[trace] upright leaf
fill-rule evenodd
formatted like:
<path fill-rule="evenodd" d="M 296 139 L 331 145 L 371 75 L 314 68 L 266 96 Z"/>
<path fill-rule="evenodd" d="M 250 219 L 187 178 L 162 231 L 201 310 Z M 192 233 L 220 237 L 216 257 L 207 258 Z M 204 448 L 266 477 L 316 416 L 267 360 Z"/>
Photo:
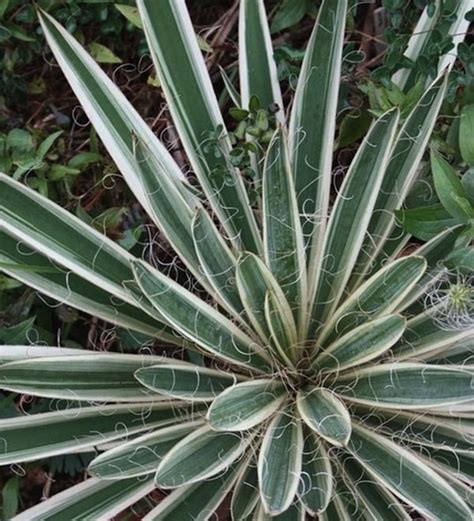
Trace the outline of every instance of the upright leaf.
<path fill-rule="evenodd" d="M 194 246 L 198 257 L 202 273 L 205 277 L 212 288 L 218 300 L 234 315 L 238 316 L 243 310 L 242 304 L 235 286 L 235 273 L 237 262 L 233 254 L 209 216 L 203 209 L 198 209 L 194 217 L 192 225 L 192 233 L 194 242 Z"/>
<path fill-rule="evenodd" d="M 263 0 L 242 0 L 240 7 L 239 30 L 239 65 L 242 107 L 248 109 L 248 104 L 251 96 L 257 96 L 263 109 L 275 104 L 280 108 L 278 114 L 280 121 L 284 120 L 283 104 L 275 61 L 273 55 L 272 43 Z"/>
<path fill-rule="evenodd" d="M 297 203 L 291 168 L 289 161 L 285 137 L 281 130 L 277 130 L 269 146 L 265 162 L 263 180 L 263 225 L 265 260 L 267 265 L 284 292 L 293 311 L 297 324 L 301 323 L 302 315 L 306 310 L 306 278 L 305 259 L 302 230 L 298 213 Z"/>
<path fill-rule="evenodd" d="M 229 235 L 237 245 L 241 244 L 250 251 L 259 252 L 261 240 L 241 176 L 229 163 L 230 142 L 225 133 L 224 124 L 205 63 L 198 45 L 189 15 L 184 0 L 165 0 L 158 2 L 151 0 L 139 0 L 137 3 L 152 56 L 170 111 L 188 157 L 203 189 L 214 211 Z"/>
<path fill-rule="evenodd" d="M 324 259 L 320 268 L 321 274 L 312 304 L 312 323 L 309 330 L 311 336 L 319 325 L 323 324 L 338 304 L 362 246 L 371 216 L 388 163 L 398 121 L 398 111 L 389 111 L 375 122 L 358 151 L 347 173 L 329 220 L 324 247 Z"/>
<path fill-rule="evenodd" d="M 402 205 L 419 172 L 419 166 L 434 126 L 446 91 L 447 74 L 436 81 L 426 92 L 410 114 L 399 132 L 389 164 L 380 189 L 367 232 L 368 236 L 365 240 L 355 266 L 352 278 L 348 284 L 351 289 L 358 286 L 371 267 L 371 262 L 379 253 L 395 225 L 395 218 L 393 212 Z"/>
<path fill-rule="evenodd" d="M 45 12 L 39 12 L 39 19 L 49 45 L 74 92 L 109 152 L 116 162 L 132 191 L 144 208 L 149 209 L 143 180 L 137 175 L 138 169 L 133 153 L 132 132 L 148 145 L 153 155 L 160 161 L 169 176 L 176 184 L 187 199 L 191 201 L 191 193 L 186 187 L 187 183 L 180 169 L 163 144 L 158 139 L 118 88 L 101 69 L 94 60 L 66 30 Z"/>
<path fill-rule="evenodd" d="M 259 454 L 258 471 L 261 499 L 265 512 L 273 516 L 283 513 L 291 506 L 296 493 L 300 477 L 302 462 L 303 440 L 302 427 L 300 422 L 291 417 L 287 409 L 274 418 L 266 431 Z"/>
<path fill-rule="evenodd" d="M 290 122 L 289 145 L 297 195 L 299 211 L 303 220 L 304 231 L 310 235 L 308 255 L 309 277 L 310 286 L 314 286 L 316 276 L 320 266 L 321 245 L 325 230 L 329 204 L 332 162 L 339 87 L 347 0 L 325 0 L 321 6 L 304 58 L 293 103 Z"/>
<path fill-rule="evenodd" d="M 270 343 L 270 332 L 267 319 L 265 312 L 265 304 L 268 292 L 272 293 L 279 302 L 279 307 L 286 314 L 293 314 L 283 291 L 270 271 L 262 260 L 254 254 L 248 253 L 244 253 L 239 260 L 236 275 L 237 288 L 248 318 L 250 322 L 259 335 L 262 340 L 268 344 Z"/>

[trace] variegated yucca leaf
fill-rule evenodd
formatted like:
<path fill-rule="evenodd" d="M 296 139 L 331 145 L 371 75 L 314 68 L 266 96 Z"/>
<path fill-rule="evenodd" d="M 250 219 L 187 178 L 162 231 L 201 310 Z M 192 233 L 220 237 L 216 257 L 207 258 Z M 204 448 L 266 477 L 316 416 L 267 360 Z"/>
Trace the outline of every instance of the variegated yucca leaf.
<path fill-rule="evenodd" d="M 121 327 L 156 339 L 164 349 L 123 354 L 38 345 L 0 346 L 0 388 L 13 392 L 59 399 L 61 406 L 55 411 L 0 420 L 0 464 L 10 465 L 68 453 L 97 451 L 87 470 L 92 477 L 17 516 L 15 520 L 110 520 L 157 488 L 170 490 L 142 519 L 149 521 L 201 521 L 231 517 L 232 521 L 389 520 L 471 521 L 472 517 L 474 368 L 472 361 L 474 331 L 444 320 L 445 304 L 430 293 L 435 283 L 449 291 L 451 281 L 442 262 L 455 246 L 470 247 L 456 226 L 400 255 L 409 237 L 399 233 L 395 217 L 416 177 L 446 92 L 446 76 L 435 77 L 404 122 L 395 108 L 373 122 L 346 172 L 338 194 L 331 198 L 332 168 L 347 0 L 323 0 L 307 50 L 290 111 L 283 103 L 263 0 L 241 0 L 239 23 L 240 96 L 225 75 L 226 86 L 241 112 L 258 102 L 262 114 L 273 114 L 269 140 L 248 154 L 261 192 L 253 204 L 247 179 L 232 163 L 232 145 L 183 0 L 138 0 L 138 9 L 166 101 L 189 162 L 203 191 L 199 196 L 166 149 L 79 43 L 49 15 L 39 14 L 49 46 L 103 142 L 135 196 L 185 266 L 190 283 L 186 288 L 161 270 L 121 249 L 116 243 L 18 181 L 0 174 L 0 269 L 51 298 Z M 412 80 L 402 72 L 395 78 L 404 84 Z"/>

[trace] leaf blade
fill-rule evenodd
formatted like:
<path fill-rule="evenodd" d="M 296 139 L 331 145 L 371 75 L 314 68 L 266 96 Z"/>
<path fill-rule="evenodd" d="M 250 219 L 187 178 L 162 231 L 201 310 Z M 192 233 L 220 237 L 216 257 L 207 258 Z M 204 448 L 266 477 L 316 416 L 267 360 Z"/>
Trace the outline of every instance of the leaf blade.
<path fill-rule="evenodd" d="M 297 491 L 302 463 L 303 437 L 301 423 L 293 420 L 288 416 L 286 411 L 278 415 L 272 421 L 265 434 L 259 455 L 258 464 L 258 473 L 261 499 L 265 512 L 273 516 L 285 512 L 291 505 Z"/>
<path fill-rule="evenodd" d="M 142 368 L 135 372 L 135 378 L 147 387 L 161 394 L 174 398 L 191 401 L 212 401 L 226 388 L 235 383 L 236 375 L 227 375 L 225 372 L 203 367 L 194 366 L 190 364 L 182 364 L 174 365 L 171 361 L 169 363 Z"/>
<path fill-rule="evenodd" d="M 227 157 L 230 151 L 230 142 L 226 136 L 220 136 L 218 146 L 222 153 L 218 154 L 204 142 L 211 140 L 207 136 L 225 127 L 207 70 L 195 36 L 191 21 L 184 0 L 165 0 L 158 4 L 149 0 L 138 0 L 137 5 L 143 22 L 145 33 L 155 66 L 173 118 L 184 147 L 204 191 L 216 215 L 236 245 L 243 244 L 248 250 L 259 252 L 261 241 L 241 176 L 228 163 Z"/>
<path fill-rule="evenodd" d="M 214 401 L 208 411 L 207 418 L 211 427 L 217 430 L 240 431 L 252 428 L 261 423 L 278 410 L 286 398 L 286 390 L 281 383 L 270 380 L 257 380 L 237 384 L 223 391 Z"/>
<path fill-rule="evenodd" d="M 349 413 L 344 404 L 330 391 L 323 388 L 309 387 L 299 392 L 296 401 L 298 412 L 307 425 L 320 436 L 333 445 L 338 447 L 346 445 L 351 435 L 351 421 Z"/>
<path fill-rule="evenodd" d="M 373 475 L 382 480 L 385 486 L 396 495 L 413 506 L 418 510 L 433 519 L 450 521 L 470 519 L 471 514 L 466 506 L 454 490 L 428 467 L 407 450 L 392 442 L 355 424 L 351 439 L 349 449 L 355 458 Z M 376 459 L 373 454 L 379 454 Z"/>

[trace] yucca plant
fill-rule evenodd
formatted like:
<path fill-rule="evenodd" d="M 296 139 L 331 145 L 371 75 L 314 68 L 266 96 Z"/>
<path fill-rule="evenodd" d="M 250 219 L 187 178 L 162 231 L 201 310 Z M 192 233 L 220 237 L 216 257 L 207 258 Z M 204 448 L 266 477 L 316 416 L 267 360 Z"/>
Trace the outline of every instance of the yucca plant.
<path fill-rule="evenodd" d="M 395 109 L 375 120 L 354 158 L 334 201 L 331 192 L 332 163 L 347 0 L 326 0 L 320 8 L 290 110 L 283 110 L 263 0 L 242 0 L 240 16 L 240 97 L 232 90 L 242 121 L 254 112 L 257 127 L 241 126 L 258 188 L 255 203 L 250 204 L 248 180 L 235 165 L 235 155 L 183 0 L 138 0 L 139 11 L 164 94 L 201 192 L 190 184 L 168 152 L 118 90 L 73 37 L 44 12 L 39 16 L 52 52 L 133 193 L 200 286 L 192 292 L 143 260 L 137 259 L 68 212 L 8 176 L 0 176 L 1 263 L 5 272 L 55 299 L 124 328 L 152 336 L 168 347 L 166 357 L 143 351 L 128 355 L 44 346 L 1 346 L 0 386 L 6 390 L 63 400 L 57 411 L 0 421 L 0 464 L 15 464 L 66 453 L 95 450 L 99 453 L 89 466 L 90 478 L 14 518 L 20 520 L 109 519 L 158 488 L 171 491 L 143 519 L 183 521 L 225 518 L 229 509 L 233 520 L 302 520 L 311 515 L 323 520 L 410 520 L 412 514 L 444 521 L 471 520 L 472 440 L 473 368 L 468 362 L 473 341 L 473 329 L 441 327 L 435 302 L 426 310 L 421 304 L 428 289 L 446 275 L 441 262 L 455 245 L 468 246 L 469 237 L 451 228 L 407 254 L 401 254 L 409 238 L 398 229 L 394 216 L 414 182 L 443 99 L 446 75 L 435 80 L 403 122 Z"/>

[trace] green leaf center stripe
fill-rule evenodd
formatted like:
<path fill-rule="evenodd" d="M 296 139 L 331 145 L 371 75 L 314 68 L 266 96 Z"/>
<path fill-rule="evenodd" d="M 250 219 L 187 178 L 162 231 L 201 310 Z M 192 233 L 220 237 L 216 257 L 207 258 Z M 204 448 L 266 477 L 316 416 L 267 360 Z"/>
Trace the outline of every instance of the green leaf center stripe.
<path fill-rule="evenodd" d="M 347 6 L 347 0 L 327 0 L 322 3 L 305 55 L 299 77 L 290 119 L 289 139 L 291 159 L 295 180 L 299 211 L 302 216 L 305 235 L 309 238 L 307 259 L 308 263 L 308 276 L 310 287 L 316 287 L 321 259 L 321 248 L 326 227 L 331 181 L 331 171 L 341 65 L 342 61 L 342 46 Z"/>
<path fill-rule="evenodd" d="M 321 332 L 318 342 L 324 346 L 328 345 L 340 336 L 370 320 L 394 311 L 409 293 L 422 276 L 426 268 L 426 262 L 422 257 L 413 256 L 399 259 L 393 262 L 389 262 L 369 279 L 345 300 L 328 320 Z"/>
<path fill-rule="evenodd" d="M 301 422 L 294 419 L 288 410 L 278 415 L 270 424 L 265 434 L 260 451 L 258 463 L 258 474 L 261 499 L 265 512 L 273 516 L 283 513 L 290 507 L 297 491 L 301 472 L 302 462 L 303 435 Z"/>
<path fill-rule="evenodd" d="M 398 315 L 387 315 L 378 319 L 368 322 L 346 334 L 333 343 L 316 358 L 314 363 L 314 367 L 321 370 L 336 372 L 344 370 L 354 366 L 366 363 L 380 356 L 393 346 L 400 338 L 405 330 L 406 323 L 406 319 Z"/>
<path fill-rule="evenodd" d="M 140 384 L 134 377 L 134 372 L 149 365 L 161 362 L 166 363 L 170 360 L 152 356 L 128 355 L 108 353 L 104 354 L 99 353 L 83 354 L 81 350 L 75 350 L 74 356 L 69 352 L 63 353 L 68 356 L 56 356 L 49 358 L 46 351 L 40 359 L 35 358 L 17 361 L 0 366 L 0 380 L 4 389 L 21 393 L 75 401 L 120 402 L 137 402 L 158 401 L 162 398 Z"/>
<path fill-rule="evenodd" d="M 241 435 L 237 433 L 212 431 L 206 424 L 178 442 L 166 455 L 162 460 L 157 470 L 155 481 L 158 486 L 165 488 L 175 488 L 186 484 L 190 484 L 216 475 L 234 462 L 245 450 L 253 439 L 251 434 Z"/>
<path fill-rule="evenodd" d="M 393 212 L 402 205 L 419 172 L 419 165 L 432 132 L 446 90 L 447 76 L 443 76 L 435 81 L 423 96 L 407 118 L 398 135 L 382 184 L 368 228 L 368 236 L 365 240 L 354 268 L 353 276 L 348 285 L 352 288 L 357 287 L 371 267 L 371 261 L 379 254 L 395 225 L 395 219 Z"/>
<path fill-rule="evenodd" d="M 306 311 L 306 280 L 305 257 L 302 232 L 298 212 L 296 197 L 289 160 L 285 135 L 282 130 L 276 130 L 268 149 L 264 167 L 263 186 L 263 213 L 265 217 L 263 225 L 265 256 L 266 263 L 284 292 L 293 311 L 297 324 L 301 324 L 303 315 Z"/>
<path fill-rule="evenodd" d="M 187 422 L 182 422 L 177 425 L 163 428 L 156 432 L 147 433 L 104 452 L 98 456 L 89 464 L 88 471 L 94 476 L 104 479 L 116 479 L 121 480 L 127 477 L 145 475 L 155 471 L 163 458 L 179 441 L 204 424 L 202 420 Z"/>
<path fill-rule="evenodd" d="M 0 464 L 6 464 L 36 460 L 55 455 L 73 452 L 78 450 L 91 448 L 101 443 L 122 438 L 151 428 L 170 425 L 179 421 L 179 413 L 191 413 L 190 409 L 180 408 L 175 404 L 164 403 L 155 405 L 147 404 L 131 404 L 96 406 L 61 410 L 57 412 L 37 414 L 31 417 L 0 419 L 0 427 L 2 434 L 2 447 L 0 451 Z"/>

